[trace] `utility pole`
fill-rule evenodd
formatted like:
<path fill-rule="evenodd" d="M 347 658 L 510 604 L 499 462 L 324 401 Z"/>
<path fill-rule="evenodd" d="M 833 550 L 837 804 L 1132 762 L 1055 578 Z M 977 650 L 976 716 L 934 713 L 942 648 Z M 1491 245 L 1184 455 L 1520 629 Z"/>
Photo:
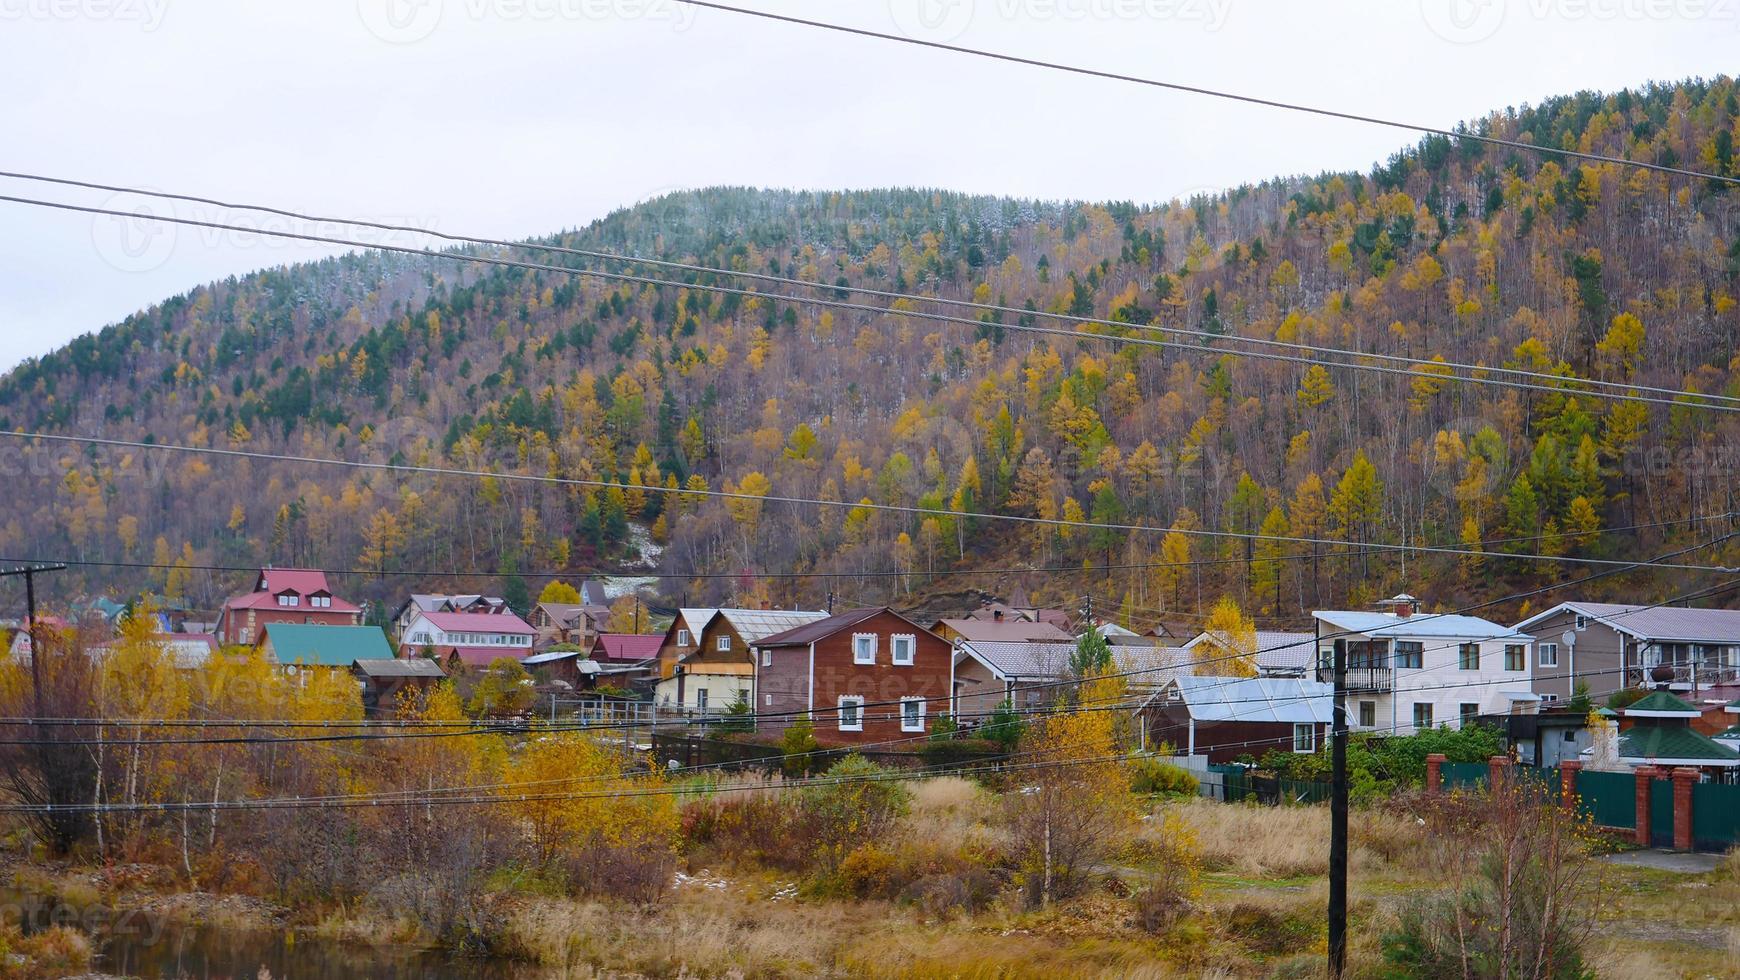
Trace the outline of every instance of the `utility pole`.
<path fill-rule="evenodd" d="M 1331 830 L 1331 851 L 1329 861 L 1328 936 L 1328 973 L 1331 980 L 1340 980 L 1345 966 L 1347 939 L 1348 797 L 1347 755 L 1348 729 L 1346 709 L 1347 657 L 1347 640 L 1339 637 L 1333 641 L 1333 690 Z"/>
<path fill-rule="evenodd" d="M 835 600 L 835 593 L 831 590 L 827 593 L 826 602 L 826 612 L 831 616 Z"/>
<path fill-rule="evenodd" d="M 0 570 L 0 577 L 23 576 L 25 581 L 27 606 L 27 626 L 31 655 L 34 713 L 37 718 L 42 719 L 44 710 L 40 653 L 41 649 L 38 642 L 38 628 L 34 586 L 34 574 L 63 570 L 68 566 L 64 564 L 47 564 L 27 565 L 15 568 Z M 38 725 L 38 735 L 42 735 L 43 729 Z"/>

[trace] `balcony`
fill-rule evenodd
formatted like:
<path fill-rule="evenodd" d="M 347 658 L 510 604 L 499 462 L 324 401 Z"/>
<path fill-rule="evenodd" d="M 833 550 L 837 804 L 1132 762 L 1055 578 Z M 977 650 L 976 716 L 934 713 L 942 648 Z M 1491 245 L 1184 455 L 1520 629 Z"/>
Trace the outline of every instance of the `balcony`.
<path fill-rule="evenodd" d="M 1394 689 L 1394 668 L 1359 666 L 1347 668 L 1345 673 L 1347 693 L 1388 693 Z M 1334 671 L 1332 667 L 1320 667 L 1317 672 L 1317 680 L 1323 683 L 1334 684 Z"/>
<path fill-rule="evenodd" d="M 1639 667 L 1634 665 L 1626 668 L 1625 675 L 1628 686 L 1649 687 L 1666 682 L 1671 690 L 1684 690 L 1701 689 L 1718 686 L 1740 685 L 1740 666 L 1726 664 L 1672 662 Z"/>

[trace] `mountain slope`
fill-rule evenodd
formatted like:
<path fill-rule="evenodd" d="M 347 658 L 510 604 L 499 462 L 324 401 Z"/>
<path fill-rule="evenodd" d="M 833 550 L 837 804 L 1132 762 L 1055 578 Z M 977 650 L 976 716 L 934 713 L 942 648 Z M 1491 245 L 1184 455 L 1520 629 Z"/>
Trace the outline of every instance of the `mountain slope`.
<path fill-rule="evenodd" d="M 692 601 L 818 601 L 828 582 L 758 578 L 756 571 L 909 572 L 834 583 L 852 601 L 1024 579 L 1036 598 L 1121 604 L 1128 618 L 1196 614 L 1224 588 L 1273 619 L 1405 588 L 1440 601 L 1488 597 L 1573 574 L 1575 566 L 1439 555 L 1340 555 L 1337 548 L 1163 535 L 1168 526 L 1441 546 L 1506 537 L 1491 550 L 1633 558 L 1699 540 L 1728 525 L 1688 521 L 1733 506 L 1733 414 L 1536 390 L 1449 382 L 1431 369 L 1386 373 L 1215 354 L 1200 341 L 1160 348 L 1150 325 L 1736 396 L 1740 198 L 1711 183 L 1431 137 L 1368 173 L 1288 178 L 1163 207 L 1013 201 L 916 190 L 810 193 L 717 189 L 664 197 L 546 241 L 793 277 L 833 286 L 905 291 L 1123 321 L 1074 339 L 1020 332 L 1016 322 L 960 325 L 721 294 L 373 253 L 266 272 L 193 290 L 14 371 L 0 382 L 0 427 L 607 481 L 611 490 L 238 459 L 9 444 L 15 504 L 0 519 L 0 554 L 167 564 L 305 563 L 376 571 L 347 578 L 352 594 L 387 600 L 411 584 L 384 571 L 577 571 L 632 561 L 630 521 L 652 527 L 668 594 Z M 1501 137 L 1735 174 L 1736 84 L 1727 78 L 1604 95 L 1586 93 L 1487 117 L 1470 128 Z M 1130 523 L 1156 531 L 1118 534 L 781 504 L 748 505 L 646 492 L 646 483 Z M 244 575 L 92 566 L 70 572 L 63 589 L 164 587 L 207 605 Z M 1091 572 L 932 578 L 954 567 L 1075 566 L 1085 561 L 1148 566 Z M 1589 586 L 1654 598 L 1700 579 L 1658 572 Z M 529 260 L 578 266 L 578 259 L 525 251 Z M 730 280 L 765 293 L 798 289 Z M 1605 536 L 1602 527 L 1661 525 Z M 1716 563 L 1724 548 L 1687 556 Z"/>

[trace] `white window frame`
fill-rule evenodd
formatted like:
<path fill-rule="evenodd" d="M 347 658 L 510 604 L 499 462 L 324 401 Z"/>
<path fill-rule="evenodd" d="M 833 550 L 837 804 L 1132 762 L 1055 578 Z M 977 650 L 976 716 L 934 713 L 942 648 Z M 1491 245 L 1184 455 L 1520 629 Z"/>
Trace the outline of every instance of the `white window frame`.
<path fill-rule="evenodd" d="M 891 661 L 895 666 L 914 666 L 915 660 L 917 639 L 915 634 L 895 634 L 890 637 Z M 904 644 L 907 654 L 903 660 L 900 651 Z"/>
<path fill-rule="evenodd" d="M 765 701 L 765 705 L 770 707 L 773 702 L 773 697 L 770 693 L 764 695 Z"/>
<path fill-rule="evenodd" d="M 679 629 L 677 632 L 676 645 L 680 647 L 688 647 L 692 645 L 692 637 L 689 629 Z"/>
<path fill-rule="evenodd" d="M 921 697 L 902 697 L 900 701 L 900 724 L 902 732 L 922 733 L 925 729 L 925 699 Z M 907 710 L 908 705 L 916 705 L 917 709 L 916 723 L 909 724 Z"/>
<path fill-rule="evenodd" d="M 1579 614 L 1575 616 L 1575 629 L 1579 631 L 1585 630 L 1588 626 L 1589 618 L 1585 615 Z"/>
<path fill-rule="evenodd" d="M 839 731 L 858 732 L 863 732 L 864 710 L 865 697 L 857 695 L 846 695 L 838 698 L 837 726 Z M 848 724 L 847 715 L 848 704 L 851 708 L 853 721 Z"/>
<path fill-rule="evenodd" d="M 731 648 L 731 636 L 723 633 L 716 636 L 715 643 L 715 652 L 730 652 Z"/>
<path fill-rule="evenodd" d="M 1559 666 L 1558 655 L 1558 644 L 1554 642 L 1545 642 L 1537 644 L 1538 658 L 1538 667 L 1555 667 Z"/>
<path fill-rule="evenodd" d="M 761 667 L 771 667 L 773 656 L 771 649 L 764 648 L 761 652 Z"/>
<path fill-rule="evenodd" d="M 707 710 L 709 702 L 709 689 L 704 687 L 699 687 L 695 689 L 696 701 L 696 710 L 703 713 Z"/>
<path fill-rule="evenodd" d="M 1293 723 L 1292 751 L 1297 754 L 1310 754 L 1316 752 L 1316 740 L 1317 732 L 1315 723 Z M 1300 735 L 1303 728 L 1305 738 L 1302 749 Z"/>
<path fill-rule="evenodd" d="M 853 633 L 852 640 L 853 663 L 857 665 L 875 665 L 878 643 L 876 633 Z M 861 651 L 861 643 L 861 641 L 868 640 L 868 655 Z"/>

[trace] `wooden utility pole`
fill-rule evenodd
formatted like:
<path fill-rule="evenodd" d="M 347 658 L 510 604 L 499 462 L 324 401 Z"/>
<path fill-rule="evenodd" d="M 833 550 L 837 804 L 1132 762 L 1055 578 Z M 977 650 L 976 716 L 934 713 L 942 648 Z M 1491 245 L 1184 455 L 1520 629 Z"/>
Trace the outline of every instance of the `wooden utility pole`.
<path fill-rule="evenodd" d="M 1333 642 L 1333 691 L 1331 830 L 1331 852 L 1329 862 L 1328 934 L 1328 973 L 1331 980 L 1340 980 L 1345 966 L 1347 939 L 1348 797 L 1347 753 L 1348 731 L 1346 708 L 1347 640 L 1338 637 Z"/>
<path fill-rule="evenodd" d="M 23 576 L 25 581 L 27 606 L 27 633 L 30 645 L 33 692 L 33 710 L 36 717 L 42 719 L 44 710 L 40 653 L 41 649 L 38 642 L 38 627 L 34 587 L 34 574 L 67 569 L 67 565 L 57 563 L 28 565 L 7 569 L 0 569 L 0 577 Z M 37 728 L 39 736 L 44 731 L 39 724 Z"/>

